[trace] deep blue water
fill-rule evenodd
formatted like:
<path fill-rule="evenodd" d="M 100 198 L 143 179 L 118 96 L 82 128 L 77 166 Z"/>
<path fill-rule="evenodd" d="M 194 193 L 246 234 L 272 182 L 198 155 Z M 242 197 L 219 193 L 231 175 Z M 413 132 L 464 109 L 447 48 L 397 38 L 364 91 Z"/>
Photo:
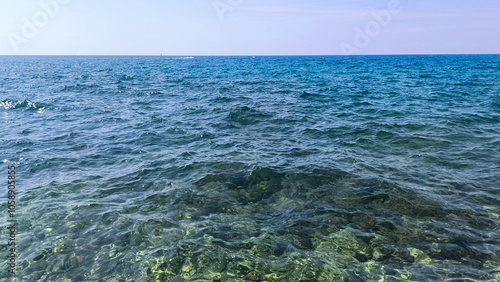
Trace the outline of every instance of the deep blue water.
<path fill-rule="evenodd" d="M 19 281 L 222 281 L 375 281 L 384 280 L 438 281 L 491 280 L 500 279 L 500 56 L 496 55 L 443 56 L 207 57 L 0 57 L 1 183 L 7 182 L 7 165 L 16 165 L 18 199 L 17 274 Z M 1 206 L 3 227 L 7 222 L 7 186 L 3 185 Z M 7 254 L 8 229 L 0 232 L 2 258 Z M 1 280 L 8 280 L 6 263 L 2 263 Z"/>

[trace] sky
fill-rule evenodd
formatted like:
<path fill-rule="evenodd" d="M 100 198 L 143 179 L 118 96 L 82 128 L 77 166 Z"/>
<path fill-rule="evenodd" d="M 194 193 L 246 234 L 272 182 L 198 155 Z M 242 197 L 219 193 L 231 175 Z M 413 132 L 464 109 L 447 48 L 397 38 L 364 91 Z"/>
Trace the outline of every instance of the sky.
<path fill-rule="evenodd" d="M 381 54 L 500 54 L 500 0 L 276 0 L 34 0 L 0 0 L 0 55 L 217 55 L 358 55 Z"/>

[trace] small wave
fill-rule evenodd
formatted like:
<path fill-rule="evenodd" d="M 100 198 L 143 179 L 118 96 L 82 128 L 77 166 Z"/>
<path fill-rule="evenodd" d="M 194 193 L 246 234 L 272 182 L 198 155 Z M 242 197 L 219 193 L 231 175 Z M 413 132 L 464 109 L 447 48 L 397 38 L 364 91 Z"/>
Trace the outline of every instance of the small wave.
<path fill-rule="evenodd" d="M 15 102 L 9 99 L 4 99 L 6 100 L 0 101 L 0 107 L 2 107 L 7 110 L 12 109 L 20 109 L 37 110 L 37 111 L 45 109 L 45 107 L 43 106 L 37 106 L 35 103 L 28 100 L 19 100 Z"/>
<path fill-rule="evenodd" d="M 96 84 L 82 84 L 76 83 L 78 84 L 70 85 L 65 85 L 62 89 L 61 91 L 64 92 L 81 91 L 89 89 L 92 89 L 100 87 L 100 85 Z"/>
<path fill-rule="evenodd" d="M 122 75 L 119 79 L 119 81 L 129 81 L 134 79 L 133 77 L 126 75 Z"/>
<path fill-rule="evenodd" d="M 182 60 L 189 59 L 194 59 L 194 57 L 192 56 L 183 56 L 179 57 L 173 57 L 172 59 Z"/>
<path fill-rule="evenodd" d="M 150 96 L 151 95 L 158 95 L 165 94 L 161 91 L 151 91 L 146 94 L 146 95 Z"/>
<path fill-rule="evenodd" d="M 238 123 L 242 125 L 250 125 L 258 123 L 268 119 L 272 117 L 272 115 L 251 108 L 246 106 L 242 106 L 244 107 L 238 107 L 230 111 L 228 115 L 228 119 L 232 122 L 234 122 Z"/>
<path fill-rule="evenodd" d="M 500 112 L 500 102 L 492 102 L 491 105 L 491 107 L 494 111 L 499 112 Z"/>
<path fill-rule="evenodd" d="M 289 94 L 293 93 L 293 90 L 284 89 L 281 89 L 277 90 L 272 90 L 271 93 L 274 94 Z"/>

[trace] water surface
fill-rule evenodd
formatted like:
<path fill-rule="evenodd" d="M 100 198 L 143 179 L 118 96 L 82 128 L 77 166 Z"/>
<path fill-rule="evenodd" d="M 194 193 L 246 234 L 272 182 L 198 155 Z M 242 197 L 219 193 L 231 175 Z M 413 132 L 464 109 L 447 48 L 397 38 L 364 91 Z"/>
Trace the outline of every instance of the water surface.
<path fill-rule="evenodd" d="M 18 281 L 191 281 L 365 281 L 394 280 L 438 281 L 469 278 L 476 281 L 500 279 L 500 55 L 467 56 L 239 57 L 0 57 L 0 106 L 2 171 L 5 178 L 8 164 L 16 164 L 18 180 Z M 9 278 L 5 265 L 0 280 Z M 1 237 L 7 240 L 9 230 L 2 230 Z M 4 200 L 0 206 L 6 215 L 7 206 Z M 7 254 L 7 245 L 1 245 L 0 252 Z"/>

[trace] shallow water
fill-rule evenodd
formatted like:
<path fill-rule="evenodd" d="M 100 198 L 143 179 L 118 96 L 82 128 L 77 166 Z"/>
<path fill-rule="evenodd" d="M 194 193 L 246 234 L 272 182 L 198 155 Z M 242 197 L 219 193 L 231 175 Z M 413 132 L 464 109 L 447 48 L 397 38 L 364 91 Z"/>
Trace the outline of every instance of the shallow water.
<path fill-rule="evenodd" d="M 500 279 L 500 55 L 469 56 L 242 57 L 0 57 L 0 104 L 2 177 L 7 178 L 7 165 L 16 164 L 18 198 L 17 275 L 18 281 L 232 281 L 364 281 L 371 280 L 451 281 Z M 10 278 L 4 264 L 0 279 Z M 3 229 L 0 236 L 6 243 L 9 230 Z M 0 208 L 7 213 L 7 201 L 2 201 Z M 7 255 L 7 245 L 1 244 L 0 251 Z M 4 186 L 1 196 L 6 199 L 8 189 Z"/>

